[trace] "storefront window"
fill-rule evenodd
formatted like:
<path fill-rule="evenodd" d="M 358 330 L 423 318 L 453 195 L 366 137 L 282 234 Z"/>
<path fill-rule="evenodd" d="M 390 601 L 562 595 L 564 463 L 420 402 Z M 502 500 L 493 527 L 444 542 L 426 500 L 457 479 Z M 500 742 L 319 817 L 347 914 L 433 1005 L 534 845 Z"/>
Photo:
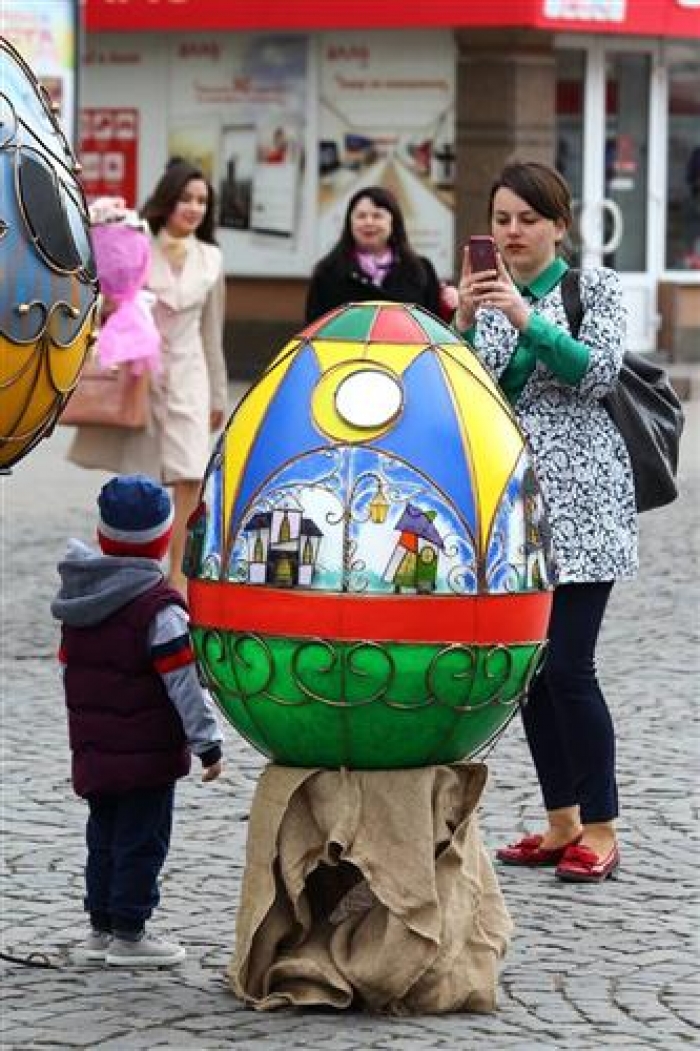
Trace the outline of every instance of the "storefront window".
<path fill-rule="evenodd" d="M 668 158 L 667 165 L 668 179 L 666 241 L 666 265 L 668 269 L 700 271 L 700 45 L 674 45 L 669 51 L 668 132 Z"/>
<path fill-rule="evenodd" d="M 580 265 L 580 245 L 576 227 L 583 190 L 583 111 L 585 64 L 585 54 L 581 51 L 560 51 L 556 57 L 557 68 L 556 107 L 556 167 L 569 184 L 574 201 L 574 227 L 569 248 L 569 259 L 575 265 Z"/>

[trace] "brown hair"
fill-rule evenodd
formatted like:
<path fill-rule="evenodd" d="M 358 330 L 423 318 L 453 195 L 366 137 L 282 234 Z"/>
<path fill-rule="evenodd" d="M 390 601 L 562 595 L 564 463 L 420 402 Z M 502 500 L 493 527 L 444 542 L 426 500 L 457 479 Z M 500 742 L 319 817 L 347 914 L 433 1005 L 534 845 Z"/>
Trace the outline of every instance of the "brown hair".
<path fill-rule="evenodd" d="M 516 162 L 507 164 L 492 185 L 489 196 L 488 217 L 492 220 L 494 197 L 499 189 L 506 188 L 524 200 L 538 214 L 552 221 L 562 221 L 568 230 L 572 223 L 571 192 L 567 183 L 557 170 L 547 165 L 537 162 Z"/>
<path fill-rule="evenodd" d="M 141 215 L 147 222 L 154 236 L 165 226 L 189 182 L 196 180 L 202 180 L 207 186 L 207 207 L 202 221 L 196 230 L 195 235 L 199 240 L 211 244 L 216 244 L 214 233 L 215 197 L 213 188 L 200 168 L 181 158 L 172 158 L 168 163 L 165 171 L 141 211 Z"/>

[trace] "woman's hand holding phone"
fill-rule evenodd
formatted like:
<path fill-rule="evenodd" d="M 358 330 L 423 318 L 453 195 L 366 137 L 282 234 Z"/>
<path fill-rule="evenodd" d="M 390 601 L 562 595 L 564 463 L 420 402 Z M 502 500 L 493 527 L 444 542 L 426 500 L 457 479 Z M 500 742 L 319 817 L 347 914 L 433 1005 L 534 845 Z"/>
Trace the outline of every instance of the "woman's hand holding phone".
<path fill-rule="evenodd" d="M 455 325 L 462 333 L 474 325 L 478 307 L 484 305 L 484 295 L 492 286 L 498 275 L 497 265 L 498 259 L 493 238 L 473 237 L 463 249 L 462 269 L 458 286 L 458 305 L 455 317 Z M 491 268 L 487 268 L 488 263 L 494 264 Z"/>
<path fill-rule="evenodd" d="M 525 328 L 531 311 L 515 286 L 496 248 L 492 238 L 473 237 L 464 249 L 462 270 L 458 287 L 459 303 L 455 318 L 456 327 L 463 332 L 475 324 L 477 310 L 481 307 L 500 309 L 511 323 L 521 331 Z"/>
<path fill-rule="evenodd" d="M 486 272 L 497 273 L 498 267 L 498 255 L 494 238 L 490 236 L 473 235 L 469 238 L 467 247 L 471 270 L 473 274 L 477 274 Z"/>

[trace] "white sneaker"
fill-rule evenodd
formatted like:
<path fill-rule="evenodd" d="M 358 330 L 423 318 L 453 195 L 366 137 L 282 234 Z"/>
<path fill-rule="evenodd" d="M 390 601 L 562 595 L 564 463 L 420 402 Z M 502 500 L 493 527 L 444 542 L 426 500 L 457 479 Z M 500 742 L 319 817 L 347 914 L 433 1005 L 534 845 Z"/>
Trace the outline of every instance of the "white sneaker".
<path fill-rule="evenodd" d="M 146 933 L 137 942 L 113 937 L 106 953 L 106 961 L 108 965 L 130 967 L 159 967 L 172 966 L 181 962 L 186 958 L 186 950 L 180 945 Z"/>
<path fill-rule="evenodd" d="M 82 944 L 71 949 L 69 955 L 74 962 L 81 963 L 103 963 L 106 959 L 108 947 L 113 939 L 111 934 L 92 929 Z"/>

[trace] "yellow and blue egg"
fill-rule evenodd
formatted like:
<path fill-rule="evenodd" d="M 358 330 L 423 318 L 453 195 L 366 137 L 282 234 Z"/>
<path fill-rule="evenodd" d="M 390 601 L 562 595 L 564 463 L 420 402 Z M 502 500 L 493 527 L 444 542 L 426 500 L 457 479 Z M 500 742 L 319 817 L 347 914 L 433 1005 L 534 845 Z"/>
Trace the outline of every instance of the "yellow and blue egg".
<path fill-rule="evenodd" d="M 186 558 L 194 644 L 208 684 L 235 728 L 276 762 L 296 765 L 367 768 L 407 767 L 454 761 L 476 754 L 502 730 L 524 693 L 541 657 L 550 607 L 553 572 L 543 504 L 524 439 L 505 400 L 478 358 L 451 329 L 420 307 L 374 301 L 342 307 L 309 326 L 285 347 L 233 413 L 207 469 L 199 509 L 191 521 Z"/>
<path fill-rule="evenodd" d="M 15 464 L 50 433 L 76 382 L 93 339 L 98 289 L 88 229 L 89 225 L 84 195 L 78 181 L 75 158 L 55 116 L 50 99 L 18 52 L 4 38 L 0 38 L 0 321 L 0 470 Z"/>

